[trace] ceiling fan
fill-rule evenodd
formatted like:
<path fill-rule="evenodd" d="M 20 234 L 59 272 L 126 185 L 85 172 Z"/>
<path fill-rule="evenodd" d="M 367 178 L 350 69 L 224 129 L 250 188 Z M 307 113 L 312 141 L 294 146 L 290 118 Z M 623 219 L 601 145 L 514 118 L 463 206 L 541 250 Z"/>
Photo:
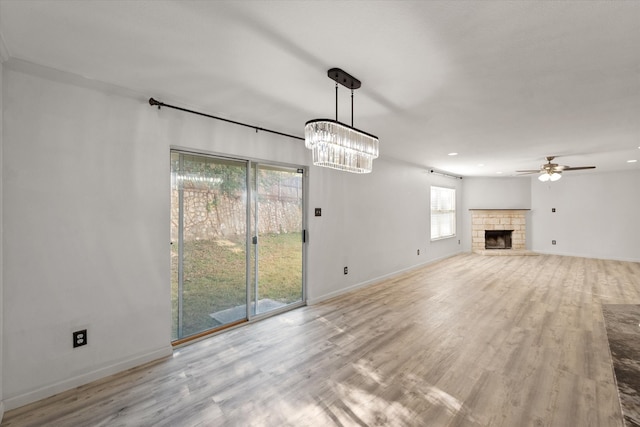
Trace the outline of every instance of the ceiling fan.
<path fill-rule="evenodd" d="M 540 173 L 539 180 L 544 182 L 549 181 L 556 181 L 560 179 L 562 172 L 575 170 L 594 169 L 596 166 L 588 166 L 572 167 L 551 162 L 555 159 L 555 156 L 546 156 L 547 163 L 542 165 L 539 170 L 520 170 L 515 172 L 523 174 L 527 174 Z"/>

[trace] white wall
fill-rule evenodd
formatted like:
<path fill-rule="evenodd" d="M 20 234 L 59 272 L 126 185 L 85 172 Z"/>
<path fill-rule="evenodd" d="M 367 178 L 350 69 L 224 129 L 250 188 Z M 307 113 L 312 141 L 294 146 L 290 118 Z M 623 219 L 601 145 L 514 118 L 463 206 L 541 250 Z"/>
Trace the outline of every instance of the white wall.
<path fill-rule="evenodd" d="M 4 396 L 8 409 L 138 363 L 169 354 L 169 269 L 167 221 L 168 155 L 165 144 L 158 141 L 157 112 L 135 99 L 116 96 L 11 70 L 9 61 L 5 70 L 3 183 L 4 211 Z M 71 331 L 88 328 L 88 346 L 72 350 Z"/>
<path fill-rule="evenodd" d="M 510 178 L 505 177 L 503 178 L 465 178 L 463 181 L 462 219 L 463 223 L 462 235 L 465 236 L 462 249 L 467 252 L 471 251 L 471 217 L 469 209 L 531 209 L 531 191 L 530 178 L 526 177 Z M 527 242 L 526 246 L 529 250 L 531 246 L 531 217 L 529 213 L 527 216 L 527 233 L 526 238 Z"/>
<path fill-rule="evenodd" d="M 148 106 L 147 99 L 158 94 L 138 94 L 11 59 L 4 68 L 4 155 L 2 161 L 3 188 L 4 336 L 4 399 L 9 409 L 126 368 L 171 353 L 170 341 L 169 156 L 170 147 L 306 166 L 310 157 L 302 142 L 164 108 L 160 110 Z M 361 176 L 313 167 L 309 171 L 309 211 L 321 206 L 324 216 L 317 218 L 308 213 L 309 234 L 307 284 L 309 301 L 316 302 L 409 268 L 454 254 L 460 250 L 456 239 L 429 243 L 429 184 L 436 181 L 420 168 L 378 159 L 372 174 Z M 88 346 L 72 350 L 71 332 L 88 328 Z M 343 266 L 349 266 L 349 275 L 343 275 Z"/>
<path fill-rule="evenodd" d="M 551 183 L 542 183 L 535 179 L 531 179 L 533 250 L 537 252 L 585 257 L 622 260 L 640 262 L 640 170 L 634 170 L 607 173 L 594 171 L 582 174 L 567 174 L 561 180 Z M 556 245 L 552 245 L 552 240 L 556 240 Z M 555 213 L 551 213 L 553 208 L 557 209 Z"/>
<path fill-rule="evenodd" d="M 373 173 L 366 175 L 345 174 L 337 171 L 312 169 L 314 173 L 310 194 L 310 235 L 309 254 L 313 261 L 309 265 L 309 302 L 313 303 L 341 293 L 346 289 L 353 289 L 410 268 L 450 256 L 460 251 L 459 236 L 430 243 L 430 185 L 435 184 L 460 189 L 460 181 L 431 175 L 425 169 L 391 160 L 378 159 L 374 163 Z M 314 217 L 312 213 L 315 207 L 322 207 L 322 217 Z M 348 267 L 349 274 L 345 276 L 342 269 Z"/>

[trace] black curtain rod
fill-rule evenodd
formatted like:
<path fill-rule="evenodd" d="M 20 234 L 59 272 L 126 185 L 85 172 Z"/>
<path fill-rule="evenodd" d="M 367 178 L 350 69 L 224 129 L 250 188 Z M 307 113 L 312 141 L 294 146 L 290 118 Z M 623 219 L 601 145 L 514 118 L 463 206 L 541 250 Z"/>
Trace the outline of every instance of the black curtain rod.
<path fill-rule="evenodd" d="M 463 179 L 463 177 L 462 176 L 458 176 L 442 172 L 432 169 L 431 169 L 428 171 L 432 174 L 450 178 L 457 179 Z"/>
<path fill-rule="evenodd" d="M 161 107 L 165 107 L 206 117 L 242 126 L 254 129 L 257 131 L 262 131 L 296 139 L 304 141 L 306 139 L 301 137 L 272 130 L 248 124 L 219 117 L 199 112 L 168 104 L 158 101 L 153 98 L 149 98 L 149 104 L 152 106 L 157 106 L 159 110 Z"/>

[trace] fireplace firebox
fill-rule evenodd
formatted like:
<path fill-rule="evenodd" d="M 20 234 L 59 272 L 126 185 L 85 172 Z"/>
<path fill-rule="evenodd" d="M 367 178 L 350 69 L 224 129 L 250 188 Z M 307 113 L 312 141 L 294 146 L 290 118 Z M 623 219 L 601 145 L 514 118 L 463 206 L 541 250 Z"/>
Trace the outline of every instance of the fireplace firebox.
<path fill-rule="evenodd" d="M 485 249 L 512 249 L 512 234 L 513 230 L 485 230 Z"/>

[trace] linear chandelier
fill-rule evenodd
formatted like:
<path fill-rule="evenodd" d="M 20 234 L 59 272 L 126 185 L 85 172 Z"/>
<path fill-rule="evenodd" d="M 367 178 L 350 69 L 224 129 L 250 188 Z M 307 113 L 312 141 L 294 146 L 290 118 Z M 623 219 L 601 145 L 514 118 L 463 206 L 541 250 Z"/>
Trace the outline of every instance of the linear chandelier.
<path fill-rule="evenodd" d="M 379 141 L 377 137 L 353 127 L 353 91 L 361 87 L 361 82 L 357 79 L 339 68 L 328 69 L 328 76 L 336 82 L 335 88 L 336 94 L 336 119 L 314 119 L 305 123 L 305 146 L 312 150 L 313 165 L 355 173 L 371 173 L 373 160 L 379 156 Z M 351 89 L 351 126 L 338 122 L 338 83 Z"/>

